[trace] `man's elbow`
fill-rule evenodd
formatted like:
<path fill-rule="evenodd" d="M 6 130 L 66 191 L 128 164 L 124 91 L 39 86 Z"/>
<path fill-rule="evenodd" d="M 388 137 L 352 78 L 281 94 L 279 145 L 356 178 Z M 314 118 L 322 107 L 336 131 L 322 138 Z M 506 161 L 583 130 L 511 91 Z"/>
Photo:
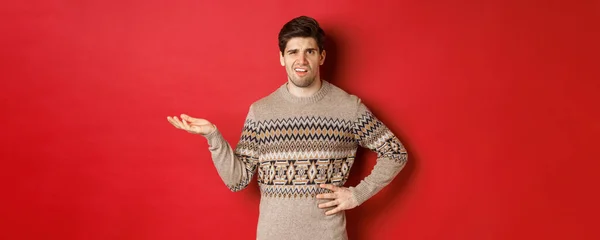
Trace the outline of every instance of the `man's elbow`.
<path fill-rule="evenodd" d="M 248 186 L 249 182 L 249 181 L 244 180 L 240 182 L 239 183 L 230 185 L 231 184 L 227 184 L 227 187 L 233 192 L 238 192 L 244 189 Z"/>

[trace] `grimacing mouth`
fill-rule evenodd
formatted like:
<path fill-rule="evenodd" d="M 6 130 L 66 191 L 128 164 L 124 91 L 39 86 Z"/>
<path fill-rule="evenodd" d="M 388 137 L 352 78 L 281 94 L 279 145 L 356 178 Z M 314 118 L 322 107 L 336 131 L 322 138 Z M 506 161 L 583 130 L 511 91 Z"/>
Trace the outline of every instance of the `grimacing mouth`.
<path fill-rule="evenodd" d="M 296 66 L 291 69 L 295 71 L 298 72 L 309 72 L 310 70 L 310 66 L 306 65 L 307 66 Z"/>

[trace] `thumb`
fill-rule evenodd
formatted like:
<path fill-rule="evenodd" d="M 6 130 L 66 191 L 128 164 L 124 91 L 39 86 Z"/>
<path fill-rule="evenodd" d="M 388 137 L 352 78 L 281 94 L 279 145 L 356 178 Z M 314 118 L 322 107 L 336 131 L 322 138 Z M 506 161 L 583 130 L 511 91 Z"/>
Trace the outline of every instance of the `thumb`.
<path fill-rule="evenodd" d="M 193 121 L 197 120 L 196 119 L 185 114 L 181 114 L 181 116 L 180 114 L 181 118 L 189 122 Z"/>
<path fill-rule="evenodd" d="M 201 125 L 210 124 L 207 120 L 199 118 L 194 118 L 189 116 L 185 114 L 181 114 L 181 118 L 186 121 L 193 125 Z"/>

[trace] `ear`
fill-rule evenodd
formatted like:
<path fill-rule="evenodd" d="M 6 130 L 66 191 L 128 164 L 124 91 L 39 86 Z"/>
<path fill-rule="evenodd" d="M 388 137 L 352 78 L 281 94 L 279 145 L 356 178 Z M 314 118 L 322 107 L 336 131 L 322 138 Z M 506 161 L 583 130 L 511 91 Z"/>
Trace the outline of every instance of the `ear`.
<path fill-rule="evenodd" d="M 319 65 L 323 65 L 326 57 L 326 52 L 327 51 L 323 50 L 320 55 Z"/>
<path fill-rule="evenodd" d="M 279 53 L 280 62 L 281 66 L 285 66 L 285 62 L 284 59 L 283 54 L 284 53 L 280 52 Z"/>

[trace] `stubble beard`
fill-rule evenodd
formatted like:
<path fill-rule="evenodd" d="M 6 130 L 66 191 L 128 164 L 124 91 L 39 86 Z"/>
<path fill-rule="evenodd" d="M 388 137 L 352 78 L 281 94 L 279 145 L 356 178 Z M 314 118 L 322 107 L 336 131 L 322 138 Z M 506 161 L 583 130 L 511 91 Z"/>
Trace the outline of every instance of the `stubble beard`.
<path fill-rule="evenodd" d="M 299 76 L 295 75 L 295 72 L 292 68 L 292 73 L 290 74 L 288 74 L 288 78 L 293 85 L 300 88 L 305 88 L 311 86 L 314 82 L 316 78 L 316 76 L 311 76 L 297 77 Z"/>
<path fill-rule="evenodd" d="M 300 88 L 304 88 L 308 87 L 312 85 L 315 79 L 314 75 L 313 77 L 302 78 L 300 79 L 292 77 L 289 77 L 290 82 L 295 86 Z"/>

